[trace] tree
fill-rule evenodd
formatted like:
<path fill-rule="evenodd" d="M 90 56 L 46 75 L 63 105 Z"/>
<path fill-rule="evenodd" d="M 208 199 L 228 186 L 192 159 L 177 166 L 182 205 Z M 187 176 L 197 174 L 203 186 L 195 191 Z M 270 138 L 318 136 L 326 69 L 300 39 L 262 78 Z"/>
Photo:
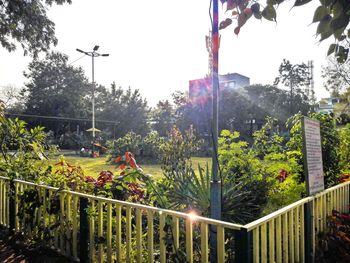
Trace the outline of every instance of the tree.
<path fill-rule="evenodd" d="M 350 84 L 350 62 L 348 61 L 342 64 L 338 63 L 335 58 L 328 58 L 328 63 L 326 67 L 322 67 L 322 76 L 326 82 L 324 84 L 326 88 L 330 93 L 333 101 L 337 101 L 334 108 L 334 113 L 336 117 L 340 117 L 339 122 L 341 124 L 347 124 L 350 120 Z"/>
<path fill-rule="evenodd" d="M 329 46 L 328 55 L 335 53 L 338 62 L 343 63 L 347 60 L 348 56 L 349 48 L 348 42 L 350 39 L 349 29 L 348 25 L 350 20 L 350 2 L 347 0 L 320 0 L 320 6 L 318 6 L 314 12 L 313 23 L 317 23 L 316 35 L 319 36 L 319 40 L 322 41 L 332 36 L 335 38 L 335 42 Z M 287 0 L 266 0 L 266 5 L 260 5 L 260 3 L 255 0 L 221 0 L 221 3 L 226 3 L 226 9 L 232 11 L 226 13 L 231 15 L 220 23 L 220 29 L 225 28 L 233 23 L 233 20 L 237 20 L 237 23 L 234 32 L 238 35 L 241 29 L 247 21 L 253 16 L 257 19 L 261 19 L 263 18 L 270 21 L 276 21 L 277 16 L 276 11 L 276 7 Z M 312 1 L 313 0 L 294 0 L 294 6 L 302 6 Z"/>
<path fill-rule="evenodd" d="M 117 125 L 113 127 L 110 125 L 104 127 L 109 129 L 112 134 L 117 137 L 121 137 L 130 131 L 143 136 L 149 132 L 149 126 L 148 121 L 149 109 L 147 105 L 147 101 L 143 98 L 138 90 L 133 90 L 129 87 L 126 91 L 119 87 L 117 89 L 115 83 L 111 83 L 111 90 L 108 90 L 103 87 L 98 87 L 96 95 L 96 118 L 113 122 Z"/>
<path fill-rule="evenodd" d="M 286 86 L 290 88 L 290 112 L 292 116 L 295 112 L 294 105 L 294 101 L 295 97 L 294 95 L 295 91 L 302 96 L 298 99 L 303 99 L 307 101 L 310 99 L 306 95 L 300 88 L 300 87 L 308 85 L 310 82 L 308 67 L 305 63 L 299 64 L 291 64 L 289 60 L 284 59 L 279 68 L 279 76 L 275 80 L 274 85 L 278 85 L 280 82 Z"/>
<path fill-rule="evenodd" d="M 56 45 L 58 40 L 55 36 L 55 25 L 47 16 L 47 8 L 55 3 L 56 4 L 61 5 L 65 3 L 71 3 L 71 0 L 31 0 L 27 1 L 19 0 L 2 0 L 0 3 L 0 42 L 2 46 L 10 52 L 16 50 L 16 42 L 20 43 L 24 51 L 24 55 L 29 53 L 36 57 L 40 51 L 48 52 L 51 44 Z"/>
<path fill-rule="evenodd" d="M 332 97 L 339 97 L 341 93 L 349 89 L 350 87 L 350 62 L 348 61 L 342 64 L 340 64 L 333 58 L 328 58 L 326 67 L 322 67 L 322 76 L 325 80 L 324 84 L 326 89 L 330 92 Z"/>
<path fill-rule="evenodd" d="M 175 123 L 175 119 L 173 107 L 169 101 L 165 100 L 166 101 L 159 101 L 155 109 L 151 112 L 151 116 L 153 123 L 152 127 L 161 137 L 165 137 L 170 131 L 172 127 Z"/>
<path fill-rule="evenodd" d="M 85 118 L 91 117 L 89 113 L 91 100 L 91 85 L 89 85 L 82 68 L 78 68 L 68 65 L 68 57 L 62 53 L 52 52 L 46 55 L 45 59 L 41 60 L 34 59 L 28 66 L 28 71 L 23 74 L 28 80 L 21 93 L 25 100 L 25 109 L 24 113 L 34 115 L 32 114 L 58 117 Z M 57 127 L 57 123 L 45 123 L 46 128 L 50 128 Z"/>

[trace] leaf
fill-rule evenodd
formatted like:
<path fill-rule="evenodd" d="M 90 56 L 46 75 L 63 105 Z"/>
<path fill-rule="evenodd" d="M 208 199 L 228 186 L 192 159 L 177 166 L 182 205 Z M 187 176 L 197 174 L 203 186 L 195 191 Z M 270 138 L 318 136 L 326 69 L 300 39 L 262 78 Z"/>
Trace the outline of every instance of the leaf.
<path fill-rule="evenodd" d="M 246 23 L 247 19 L 246 15 L 243 13 L 241 13 L 238 17 L 238 27 L 241 27 Z"/>
<path fill-rule="evenodd" d="M 276 12 L 275 8 L 271 5 L 267 5 L 269 6 L 266 6 L 264 10 L 262 12 L 262 16 L 266 19 L 270 21 L 276 21 Z"/>
<path fill-rule="evenodd" d="M 260 13 L 260 4 L 258 3 L 254 3 L 251 7 L 251 9 L 253 13 L 253 14 L 258 13 Z"/>
<path fill-rule="evenodd" d="M 232 24 L 232 19 L 228 18 L 227 17 L 224 21 L 220 22 L 219 28 L 220 30 L 225 28 Z"/>
<path fill-rule="evenodd" d="M 321 35 L 320 41 L 322 41 L 328 38 L 333 34 L 332 31 L 324 31 L 326 32 L 322 32 Z"/>
<path fill-rule="evenodd" d="M 231 10 L 237 7 L 237 0 L 227 0 L 227 10 L 225 11 Z"/>
<path fill-rule="evenodd" d="M 333 32 L 334 37 L 338 40 L 341 41 L 341 39 L 343 35 L 345 28 L 340 28 Z"/>
<path fill-rule="evenodd" d="M 338 30 L 336 29 L 344 28 L 348 25 L 349 21 L 349 17 L 343 14 L 341 15 L 336 18 L 332 19 L 330 26 L 333 30 L 334 31 Z"/>
<path fill-rule="evenodd" d="M 329 6 L 335 1 L 331 0 L 320 0 L 321 4 L 327 7 L 328 6 Z"/>
<path fill-rule="evenodd" d="M 262 19 L 262 15 L 261 12 L 257 12 L 259 13 L 253 13 L 254 17 L 257 19 Z"/>
<path fill-rule="evenodd" d="M 329 47 L 327 54 L 327 56 L 328 56 L 335 52 L 335 51 L 337 47 L 337 45 L 335 44 L 331 44 Z"/>
<path fill-rule="evenodd" d="M 328 9 L 323 6 L 319 6 L 315 11 L 314 16 L 312 22 L 314 23 L 322 20 L 325 16 L 329 14 L 328 11 Z"/>
<path fill-rule="evenodd" d="M 327 16 L 323 18 L 323 20 L 319 22 L 319 24 L 317 28 L 317 34 L 320 34 L 325 32 L 330 31 L 330 25 L 331 17 L 332 16 L 328 15 Z"/>
<path fill-rule="evenodd" d="M 311 0 L 296 0 L 294 4 L 294 6 L 301 6 L 308 3 L 309 2 L 313 1 Z"/>
<path fill-rule="evenodd" d="M 333 15 L 334 18 L 344 14 L 343 9 L 343 4 L 341 2 L 337 1 L 336 1 L 332 7 L 331 6 Z"/>
<path fill-rule="evenodd" d="M 277 0 L 268 0 L 266 1 L 267 5 L 276 5 L 277 4 Z"/>

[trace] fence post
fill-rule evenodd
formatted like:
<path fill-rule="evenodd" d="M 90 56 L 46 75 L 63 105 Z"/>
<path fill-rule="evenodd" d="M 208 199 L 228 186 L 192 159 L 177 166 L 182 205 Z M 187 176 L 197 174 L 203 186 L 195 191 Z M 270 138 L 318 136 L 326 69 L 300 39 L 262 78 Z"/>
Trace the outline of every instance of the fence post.
<path fill-rule="evenodd" d="M 89 235 L 88 230 L 89 232 L 88 223 L 87 209 L 88 207 L 88 199 L 83 197 L 80 197 L 79 207 L 80 211 L 80 234 L 79 243 L 80 251 L 79 255 L 80 261 L 82 263 L 88 262 L 89 260 L 89 256 L 88 258 L 89 252 L 88 245 Z"/>
<path fill-rule="evenodd" d="M 251 263 L 253 258 L 252 256 L 252 252 L 251 241 L 252 241 L 251 236 L 251 232 L 250 232 L 245 228 L 243 227 L 239 230 L 235 230 L 235 238 L 234 242 L 235 246 L 235 262 L 244 263 Z"/>
<path fill-rule="evenodd" d="M 8 194 L 9 200 L 9 226 L 10 234 L 13 234 L 15 230 L 16 220 L 16 199 L 15 197 L 17 193 L 16 192 L 15 182 L 12 180 L 10 180 L 9 185 L 9 190 Z"/>
<path fill-rule="evenodd" d="M 314 234 L 313 223 L 313 205 L 312 201 L 310 201 L 304 204 L 305 217 L 304 218 L 304 226 L 305 232 L 304 230 L 305 250 L 305 262 L 308 263 L 312 263 L 314 262 L 313 247 L 314 237 L 313 239 Z"/>

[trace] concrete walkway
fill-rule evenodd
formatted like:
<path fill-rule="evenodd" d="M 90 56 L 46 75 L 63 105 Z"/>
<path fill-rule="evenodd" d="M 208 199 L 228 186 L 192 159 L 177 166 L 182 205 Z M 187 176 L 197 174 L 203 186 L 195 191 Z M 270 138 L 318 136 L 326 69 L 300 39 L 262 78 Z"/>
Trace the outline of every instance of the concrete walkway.
<path fill-rule="evenodd" d="M 24 263 L 29 262 L 25 256 L 19 251 L 14 251 L 11 247 L 7 246 L 4 242 L 0 241 L 0 262 L 5 263 Z"/>

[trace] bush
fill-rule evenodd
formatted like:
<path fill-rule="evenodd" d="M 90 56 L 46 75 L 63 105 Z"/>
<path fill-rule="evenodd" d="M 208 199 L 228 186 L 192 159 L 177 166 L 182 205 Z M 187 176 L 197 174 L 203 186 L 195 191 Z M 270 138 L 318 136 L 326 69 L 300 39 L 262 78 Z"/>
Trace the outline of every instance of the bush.
<path fill-rule="evenodd" d="M 325 181 L 325 187 L 328 188 L 338 183 L 339 183 L 340 165 L 340 154 L 339 150 L 340 142 L 340 136 L 338 131 L 336 128 L 336 121 L 334 117 L 330 114 L 316 113 L 310 113 L 308 116 L 319 121 L 320 121 L 320 128 L 321 138 L 322 152 L 323 166 Z M 290 128 L 290 139 L 287 144 L 288 151 L 298 153 L 297 162 L 301 165 L 303 164 L 302 147 L 302 129 L 301 124 L 302 114 L 297 114 L 288 120 L 287 124 Z M 303 170 L 301 170 L 299 174 L 299 179 L 302 183 L 305 181 Z"/>
<path fill-rule="evenodd" d="M 115 158 L 122 155 L 126 152 L 132 152 L 139 161 L 145 163 L 160 163 L 159 152 L 159 148 L 162 142 L 163 142 L 163 138 L 159 136 L 157 132 L 154 131 L 147 134 L 143 139 L 141 135 L 137 135 L 136 133 L 132 132 L 127 133 L 124 137 L 118 138 L 117 140 L 107 141 L 107 152 L 109 156 L 109 162 L 113 163 Z"/>
<path fill-rule="evenodd" d="M 340 161 L 340 168 L 343 173 L 346 172 L 350 172 L 350 124 L 348 124 L 343 128 L 339 129 L 340 141 L 339 151 Z"/>
<path fill-rule="evenodd" d="M 316 248 L 316 253 L 315 258 L 316 262 L 324 263 L 341 262 L 350 262 L 350 215 L 347 213 L 341 213 L 337 211 L 333 210 L 332 215 L 327 218 L 327 224 L 328 228 L 327 232 L 323 233 L 321 232 L 318 237 L 318 244 Z"/>

